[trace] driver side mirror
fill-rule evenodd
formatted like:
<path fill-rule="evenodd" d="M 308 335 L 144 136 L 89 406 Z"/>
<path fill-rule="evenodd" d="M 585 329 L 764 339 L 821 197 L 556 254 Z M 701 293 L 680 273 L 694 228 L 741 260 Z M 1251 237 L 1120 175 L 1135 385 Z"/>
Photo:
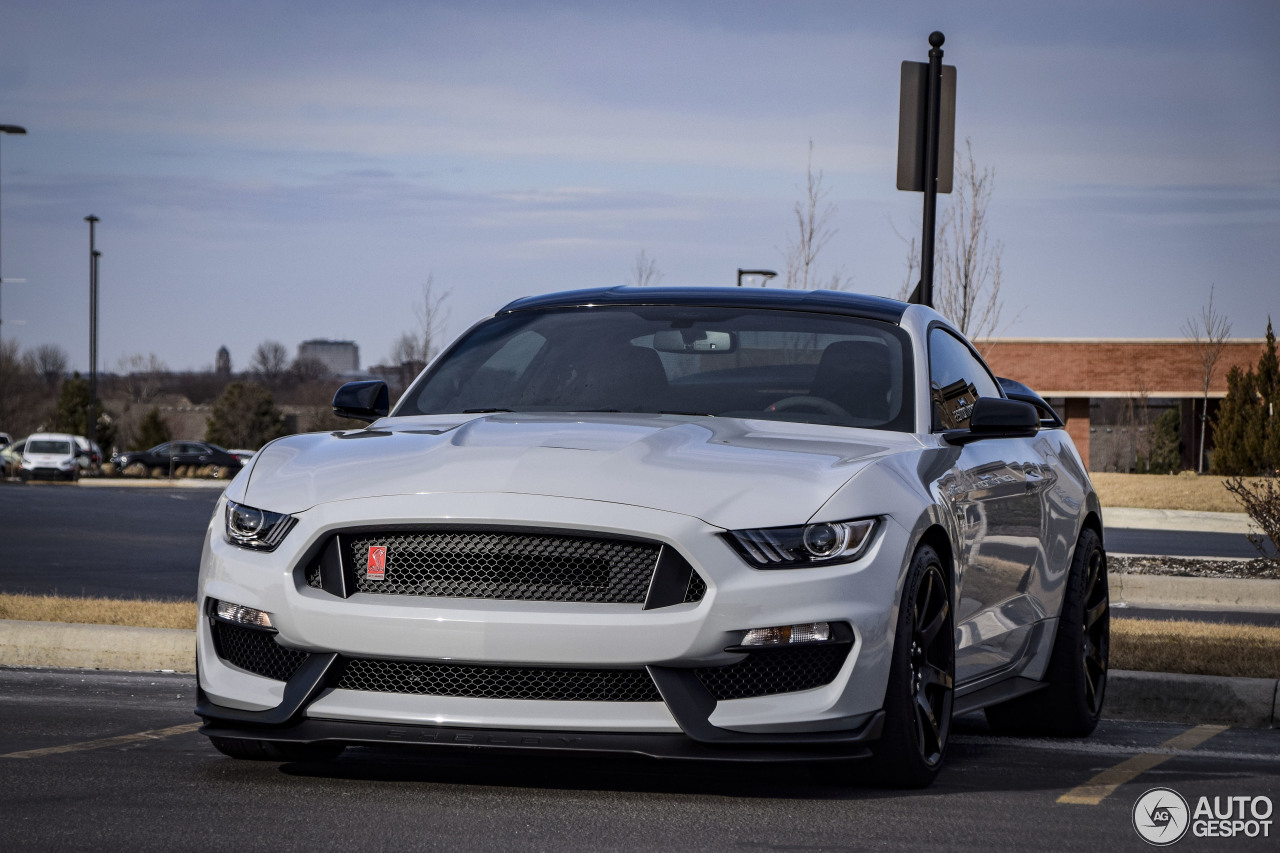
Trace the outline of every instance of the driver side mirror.
<path fill-rule="evenodd" d="M 990 438 L 1011 438 L 1030 437 L 1040 429 L 1040 419 L 1038 411 L 1032 404 L 1018 400 L 989 397 L 981 397 L 975 402 L 970 416 L 968 429 L 949 432 L 944 437 L 948 443 L 958 445 Z"/>
<path fill-rule="evenodd" d="M 338 389 L 334 396 L 332 403 L 334 413 L 339 416 L 369 422 L 373 422 L 389 413 L 389 392 L 386 383 L 380 380 L 370 380 L 346 383 Z"/>

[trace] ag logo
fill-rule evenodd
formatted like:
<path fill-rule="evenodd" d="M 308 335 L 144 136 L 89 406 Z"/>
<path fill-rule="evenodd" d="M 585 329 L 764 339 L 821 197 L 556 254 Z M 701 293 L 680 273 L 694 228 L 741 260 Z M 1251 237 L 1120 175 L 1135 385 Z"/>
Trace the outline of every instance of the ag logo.
<path fill-rule="evenodd" d="M 1169 788 L 1154 788 L 1145 792 L 1134 804 L 1132 815 L 1133 826 L 1144 841 L 1156 846 L 1167 846 L 1179 841 L 1187 832 L 1190 816 L 1185 798 Z"/>

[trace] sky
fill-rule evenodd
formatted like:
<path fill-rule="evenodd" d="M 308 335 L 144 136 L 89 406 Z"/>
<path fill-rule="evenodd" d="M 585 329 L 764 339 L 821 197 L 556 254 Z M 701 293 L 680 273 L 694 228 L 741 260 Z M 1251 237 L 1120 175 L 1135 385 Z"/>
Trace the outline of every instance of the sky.
<path fill-rule="evenodd" d="M 429 276 L 445 299 L 448 338 L 520 295 L 626 283 L 640 251 L 655 261 L 665 285 L 733 285 L 738 267 L 782 269 L 810 154 L 828 192 L 835 235 L 817 259 L 821 274 L 844 273 L 857 291 L 894 297 L 907 279 L 908 239 L 919 240 L 922 196 L 895 189 L 900 63 L 927 60 L 929 32 L 945 32 L 945 62 L 957 67 L 956 135 L 995 176 L 987 233 L 1002 246 L 1004 336 L 1175 338 L 1211 295 L 1238 337 L 1262 337 L 1268 316 L 1280 313 L 1280 4 L 1273 2 L 805 2 L 367 2 L 7 0 L 0 8 L 0 124 L 22 125 L 28 135 L 0 137 L 0 335 L 26 349 L 53 342 L 66 350 L 75 369 L 89 368 L 89 213 L 99 217 L 99 370 L 113 370 L 126 356 L 154 353 L 172 369 L 208 369 L 223 344 L 242 371 L 262 340 L 354 339 L 364 366 L 387 361 L 395 339 L 416 325 L 413 309 Z"/>

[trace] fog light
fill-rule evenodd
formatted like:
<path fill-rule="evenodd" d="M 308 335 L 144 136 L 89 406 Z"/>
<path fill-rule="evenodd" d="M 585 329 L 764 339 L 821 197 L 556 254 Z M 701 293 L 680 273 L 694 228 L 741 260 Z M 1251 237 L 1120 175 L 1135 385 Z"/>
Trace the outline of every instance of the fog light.
<path fill-rule="evenodd" d="M 263 611 L 245 606 L 221 601 L 217 601 L 215 609 L 215 616 L 225 621 L 252 627 L 275 630 L 269 614 Z"/>
<path fill-rule="evenodd" d="M 827 641 L 831 639 L 830 625 L 826 621 L 785 626 L 753 629 L 748 631 L 741 645 L 746 646 L 764 646 Z"/>

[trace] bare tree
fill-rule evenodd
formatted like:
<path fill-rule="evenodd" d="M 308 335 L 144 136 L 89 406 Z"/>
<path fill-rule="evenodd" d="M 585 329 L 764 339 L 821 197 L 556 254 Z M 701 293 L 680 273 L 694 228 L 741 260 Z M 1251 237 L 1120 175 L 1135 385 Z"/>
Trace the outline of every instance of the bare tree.
<path fill-rule="evenodd" d="M 417 321 L 417 327 L 401 334 L 392 348 L 392 360 L 395 365 L 410 361 L 418 365 L 426 365 L 440 350 L 440 342 L 444 336 L 444 324 L 450 314 L 444 304 L 449 298 L 449 292 L 436 293 L 434 275 L 427 276 L 418 299 L 413 306 L 413 316 Z"/>
<path fill-rule="evenodd" d="M 258 374 L 268 387 L 275 387 L 285 376 L 290 368 L 290 360 L 288 351 L 282 343 L 272 340 L 268 340 L 259 344 L 254 353 L 251 363 L 251 370 Z"/>
<path fill-rule="evenodd" d="M 634 286 L 650 286 L 659 284 L 664 276 L 653 258 L 648 256 L 643 248 L 637 255 L 626 284 Z"/>
<path fill-rule="evenodd" d="M 289 372 L 290 378 L 298 383 L 305 383 L 323 380 L 333 375 L 327 364 L 323 361 L 315 358 L 297 358 L 290 367 Z"/>
<path fill-rule="evenodd" d="M 117 362 L 116 369 L 121 376 L 123 385 L 130 402 L 142 405 L 150 403 L 158 394 L 164 377 L 168 372 L 167 366 L 154 352 L 147 355 L 135 354 L 121 357 Z"/>
<path fill-rule="evenodd" d="M 1002 309 L 1001 291 L 1003 243 L 990 237 L 987 220 L 987 212 L 994 188 L 995 172 L 993 167 L 979 168 L 973 156 L 971 142 L 966 140 L 964 153 L 957 152 L 951 202 L 943 218 L 938 236 L 936 269 L 940 275 L 934 289 L 935 307 L 969 338 L 987 338 L 999 331 Z"/>
<path fill-rule="evenodd" d="M 1202 385 L 1203 395 L 1200 418 L 1200 437 L 1197 468 L 1198 473 L 1204 473 L 1205 438 L 1207 423 L 1208 394 L 1221 356 L 1232 327 L 1230 320 L 1216 311 L 1213 305 L 1214 285 L 1211 284 L 1210 296 L 1207 304 L 1201 308 L 1200 315 L 1187 318 L 1182 327 L 1183 335 L 1191 340 L 1202 369 Z"/>
<path fill-rule="evenodd" d="M 64 349 L 54 344 L 42 344 L 30 352 L 28 356 L 32 361 L 32 365 L 36 372 L 42 376 L 48 388 L 53 389 L 57 387 L 66 374 L 69 361 L 69 357 Z"/>
<path fill-rule="evenodd" d="M 796 233 L 789 238 L 784 254 L 786 271 L 785 276 L 785 287 L 789 289 L 806 289 L 823 287 L 836 290 L 846 289 L 852 282 L 841 270 L 822 280 L 818 273 L 817 260 L 822 250 L 836 234 L 838 230 L 829 223 L 838 208 L 827 200 L 830 190 L 824 187 L 824 174 L 820 169 L 815 174 L 812 163 L 813 143 L 810 139 L 808 156 L 804 197 L 796 203 L 793 210 L 796 220 Z"/>
<path fill-rule="evenodd" d="M 433 275 L 429 274 L 421 289 L 419 298 L 413 306 L 417 327 L 401 334 L 393 346 L 390 356 L 392 363 L 400 367 L 403 381 L 407 383 L 415 375 L 437 354 L 441 346 L 448 310 L 445 304 L 449 295 L 447 291 L 437 293 Z"/>

